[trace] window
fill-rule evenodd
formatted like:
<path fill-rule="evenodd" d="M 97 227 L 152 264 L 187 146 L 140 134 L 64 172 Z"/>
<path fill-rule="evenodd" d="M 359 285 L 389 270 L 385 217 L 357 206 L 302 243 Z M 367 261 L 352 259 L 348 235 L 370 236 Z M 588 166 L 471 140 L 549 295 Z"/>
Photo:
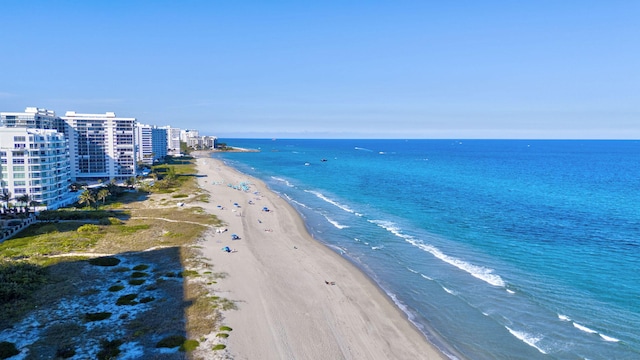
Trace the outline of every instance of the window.
<path fill-rule="evenodd" d="M 24 136 L 14 136 L 14 142 L 24 142 L 26 141 L 26 137 Z"/>
<path fill-rule="evenodd" d="M 23 180 L 21 181 L 14 181 L 14 186 L 25 186 L 26 184 L 27 183 Z"/>
<path fill-rule="evenodd" d="M 23 171 L 25 170 L 25 167 L 23 166 L 13 166 L 13 170 L 14 172 Z"/>
<path fill-rule="evenodd" d="M 14 164 L 24 164 L 24 159 L 22 158 L 14 158 L 12 162 Z"/>
<path fill-rule="evenodd" d="M 25 178 L 25 174 L 23 173 L 14 173 L 14 179 L 23 179 Z"/>
<path fill-rule="evenodd" d="M 25 194 L 26 192 L 26 188 L 14 188 L 14 193 L 17 194 Z"/>

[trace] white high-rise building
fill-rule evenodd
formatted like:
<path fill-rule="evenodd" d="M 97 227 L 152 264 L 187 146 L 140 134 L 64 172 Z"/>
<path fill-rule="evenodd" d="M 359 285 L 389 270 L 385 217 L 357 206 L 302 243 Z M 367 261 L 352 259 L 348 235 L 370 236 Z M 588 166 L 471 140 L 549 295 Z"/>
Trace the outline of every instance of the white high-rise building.
<path fill-rule="evenodd" d="M 57 118 L 54 111 L 35 107 L 27 107 L 24 112 L 0 112 L 0 126 L 15 128 L 27 128 L 50 129 L 54 129 L 59 118 Z"/>
<path fill-rule="evenodd" d="M 169 126 L 160 127 L 166 130 L 167 134 L 167 153 L 170 155 L 178 155 L 180 152 L 181 132 L 181 128 L 176 128 Z"/>
<path fill-rule="evenodd" d="M 116 179 L 123 180 L 135 176 L 136 165 L 135 160 L 135 118 L 118 118 L 112 111 L 104 114 L 81 114 L 70 111 L 60 118 L 64 121 L 63 131 L 68 136 L 71 161 L 73 165 L 71 171 L 71 178 L 77 181 L 85 180 L 90 181 L 99 179 L 104 180 Z"/>
<path fill-rule="evenodd" d="M 167 130 L 163 128 L 159 128 L 153 125 L 137 124 L 136 127 L 136 148 L 137 161 L 139 161 L 147 164 L 151 164 L 156 161 L 162 161 L 167 154 L 167 146 L 168 142 L 167 137 Z"/>
<path fill-rule="evenodd" d="M 14 204 L 18 203 L 16 199 L 24 195 L 29 195 L 30 199 L 49 209 L 54 209 L 72 203 L 76 200 L 69 191 L 69 186 L 71 182 L 68 144 L 63 134 L 51 129 L 41 129 L 22 127 L 0 127 L 0 160 L 1 164 L 0 183 L 0 193 L 10 193 Z"/>

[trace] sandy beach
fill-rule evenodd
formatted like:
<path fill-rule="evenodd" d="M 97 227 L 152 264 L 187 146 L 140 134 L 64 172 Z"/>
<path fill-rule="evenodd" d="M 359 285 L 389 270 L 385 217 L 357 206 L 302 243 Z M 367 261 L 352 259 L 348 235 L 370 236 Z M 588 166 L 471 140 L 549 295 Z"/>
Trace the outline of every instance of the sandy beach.
<path fill-rule="evenodd" d="M 284 200 L 270 190 L 260 181 L 240 173 L 203 153 L 196 154 L 200 186 L 211 194 L 209 203 L 204 204 L 205 209 L 225 222 L 227 231 L 222 233 L 210 231 L 202 243 L 204 256 L 210 260 L 214 271 L 226 273 L 226 277 L 218 282 L 217 293 L 237 303 L 238 309 L 224 312 L 224 324 L 233 328 L 232 336 L 228 338 L 228 352 L 237 359 L 446 359 L 406 318 L 390 299 L 361 271 L 327 247 L 311 237 L 298 213 Z M 226 245 L 234 251 L 229 253 L 222 250 Z M 240 239 L 232 241 L 231 234 L 236 234 Z"/>

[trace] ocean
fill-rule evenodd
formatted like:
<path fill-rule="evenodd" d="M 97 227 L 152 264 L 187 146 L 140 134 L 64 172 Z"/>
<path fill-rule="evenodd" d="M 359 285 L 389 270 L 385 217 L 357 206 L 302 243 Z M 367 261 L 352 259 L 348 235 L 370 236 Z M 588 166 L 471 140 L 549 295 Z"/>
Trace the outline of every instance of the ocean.
<path fill-rule="evenodd" d="M 220 139 L 231 146 L 261 150 L 253 153 L 213 153 L 239 171 L 260 179 L 292 205 L 303 217 L 311 234 L 363 270 L 381 287 L 427 338 L 452 358 L 488 359 L 640 359 L 640 141 L 522 140 L 350 140 Z"/>

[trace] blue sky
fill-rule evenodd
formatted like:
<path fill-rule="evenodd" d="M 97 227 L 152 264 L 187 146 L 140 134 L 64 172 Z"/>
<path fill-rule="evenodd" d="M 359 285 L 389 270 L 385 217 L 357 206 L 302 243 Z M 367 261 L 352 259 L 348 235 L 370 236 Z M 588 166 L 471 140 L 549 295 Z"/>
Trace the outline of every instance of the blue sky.
<path fill-rule="evenodd" d="M 228 137 L 394 138 L 640 138 L 640 1 L 428 1 L 186 1 L 0 1 L 0 111 L 21 111 L 28 106 L 46 107 L 62 114 L 67 111 L 103 113 L 108 111 L 146 123 L 198 129 L 204 134 Z"/>

